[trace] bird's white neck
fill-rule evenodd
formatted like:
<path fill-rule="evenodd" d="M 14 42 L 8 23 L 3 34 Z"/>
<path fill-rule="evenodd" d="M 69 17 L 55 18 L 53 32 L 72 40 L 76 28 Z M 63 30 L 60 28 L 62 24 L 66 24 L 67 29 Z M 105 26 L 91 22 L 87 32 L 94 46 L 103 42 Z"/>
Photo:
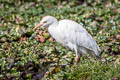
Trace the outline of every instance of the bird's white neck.
<path fill-rule="evenodd" d="M 55 38 L 57 34 L 57 32 L 58 28 L 57 30 L 58 25 L 58 21 L 53 23 L 48 27 L 48 31 L 53 38 Z"/>
<path fill-rule="evenodd" d="M 52 24 L 49 25 L 49 27 L 57 27 L 58 26 L 58 22 L 56 18 L 52 23 Z"/>

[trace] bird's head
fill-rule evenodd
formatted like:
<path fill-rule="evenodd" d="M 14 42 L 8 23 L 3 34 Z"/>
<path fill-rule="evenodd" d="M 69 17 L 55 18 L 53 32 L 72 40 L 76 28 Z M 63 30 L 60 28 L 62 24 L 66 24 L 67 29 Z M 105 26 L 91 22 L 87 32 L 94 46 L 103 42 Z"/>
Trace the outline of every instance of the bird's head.
<path fill-rule="evenodd" d="M 57 19 L 54 17 L 50 16 L 47 16 L 43 17 L 39 24 L 32 29 L 35 30 L 40 27 L 43 28 L 49 27 L 48 26 L 53 24 L 53 23 L 57 22 Z"/>

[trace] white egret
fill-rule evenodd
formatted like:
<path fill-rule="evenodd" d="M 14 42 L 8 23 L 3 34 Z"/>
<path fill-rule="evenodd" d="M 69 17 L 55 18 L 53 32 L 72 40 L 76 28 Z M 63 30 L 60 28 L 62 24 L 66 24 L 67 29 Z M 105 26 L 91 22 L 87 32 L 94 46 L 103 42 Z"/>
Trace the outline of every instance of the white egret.
<path fill-rule="evenodd" d="M 33 28 L 33 30 L 37 29 L 39 27 L 44 28 L 48 27 L 48 31 L 53 38 L 58 42 L 74 51 L 75 51 L 76 55 L 75 61 L 77 61 L 78 62 L 80 58 L 81 55 L 88 54 L 92 56 L 93 57 L 99 57 L 100 55 L 100 53 L 101 51 L 96 42 L 92 37 L 87 31 L 86 29 L 82 27 L 83 26 L 74 21 L 66 19 L 64 20 L 56 21 L 58 20 L 54 17 L 50 16 L 45 16 L 37 26 Z"/>

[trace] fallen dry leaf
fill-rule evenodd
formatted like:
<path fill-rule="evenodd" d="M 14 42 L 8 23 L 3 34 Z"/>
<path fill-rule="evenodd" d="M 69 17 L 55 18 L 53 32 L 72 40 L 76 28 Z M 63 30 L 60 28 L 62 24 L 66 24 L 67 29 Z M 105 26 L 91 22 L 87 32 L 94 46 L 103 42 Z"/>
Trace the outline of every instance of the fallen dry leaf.
<path fill-rule="evenodd" d="M 4 25 L 0 23 L 0 27 L 2 27 Z"/>
<path fill-rule="evenodd" d="M 27 37 L 22 37 L 21 36 L 20 41 L 26 41 L 27 39 Z"/>
<path fill-rule="evenodd" d="M 38 32 L 40 36 L 41 34 L 42 36 L 43 31 L 41 30 Z"/>
<path fill-rule="evenodd" d="M 46 42 L 45 41 L 45 38 L 42 36 L 38 37 L 41 39 L 38 40 L 42 43 Z"/>
<path fill-rule="evenodd" d="M 118 33 L 116 36 L 117 41 L 118 40 L 120 40 L 120 35 Z"/>
<path fill-rule="evenodd" d="M 50 36 L 49 41 L 53 42 L 55 40 L 51 37 Z"/>

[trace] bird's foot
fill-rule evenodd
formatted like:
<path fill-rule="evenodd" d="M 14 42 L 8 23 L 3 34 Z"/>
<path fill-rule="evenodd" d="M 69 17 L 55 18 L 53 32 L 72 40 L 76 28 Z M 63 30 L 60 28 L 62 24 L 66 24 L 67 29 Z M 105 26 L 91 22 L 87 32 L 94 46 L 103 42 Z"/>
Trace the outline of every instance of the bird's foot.
<path fill-rule="evenodd" d="M 76 56 L 75 59 L 75 64 L 78 64 L 79 60 L 80 62 L 80 57 Z"/>

